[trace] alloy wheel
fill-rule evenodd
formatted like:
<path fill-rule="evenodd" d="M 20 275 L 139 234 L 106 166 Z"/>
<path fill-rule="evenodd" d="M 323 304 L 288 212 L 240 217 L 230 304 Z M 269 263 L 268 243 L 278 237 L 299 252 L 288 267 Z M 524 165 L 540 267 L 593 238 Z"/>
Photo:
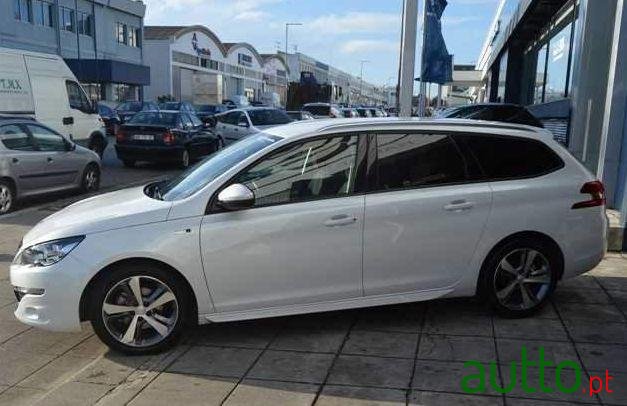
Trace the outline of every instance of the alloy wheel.
<path fill-rule="evenodd" d="M 124 345 L 134 347 L 147 347 L 157 344 L 171 335 L 179 317 L 179 304 L 173 292 L 166 284 L 155 278 L 147 276 L 132 276 L 119 282 L 108 291 L 102 306 L 102 315 L 105 327 L 111 336 Z"/>
<path fill-rule="evenodd" d="M 182 157 L 181 165 L 183 168 L 187 168 L 189 166 L 190 160 L 189 153 L 186 149 L 185 151 L 184 149 Z"/>
<path fill-rule="evenodd" d="M 525 248 L 514 250 L 505 255 L 499 263 L 494 274 L 493 287 L 496 297 L 500 304 L 511 310 L 528 310 L 540 305 L 549 293 L 552 279 L 552 271 L 549 260 L 541 253 L 534 249 Z"/>
<path fill-rule="evenodd" d="M 85 188 L 87 191 L 91 191 L 96 190 L 98 185 L 99 177 L 97 170 L 93 168 L 90 168 L 86 174 L 84 180 L 85 184 Z"/>
<path fill-rule="evenodd" d="M 8 186 L 0 183 L 0 214 L 7 213 L 11 208 L 13 202 L 12 193 Z"/>

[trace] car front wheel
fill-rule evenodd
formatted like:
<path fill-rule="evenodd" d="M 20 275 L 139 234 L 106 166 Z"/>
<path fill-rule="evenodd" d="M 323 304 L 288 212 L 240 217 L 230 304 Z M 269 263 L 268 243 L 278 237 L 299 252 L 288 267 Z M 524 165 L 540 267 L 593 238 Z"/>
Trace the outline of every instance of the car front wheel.
<path fill-rule="evenodd" d="M 482 272 L 482 289 L 491 305 L 500 316 L 511 318 L 522 318 L 533 314 L 544 306 L 555 289 L 557 283 L 560 265 L 560 256 L 553 248 L 533 239 L 521 239 L 508 242 L 496 250 L 485 263 Z"/>
<path fill-rule="evenodd" d="M 15 198 L 13 190 L 12 185 L 5 181 L 0 180 L 0 215 L 10 212 L 13 209 L 14 205 Z"/>
<path fill-rule="evenodd" d="M 86 167 L 83 175 L 81 189 L 86 193 L 92 192 L 98 190 L 100 186 L 100 172 L 98 166 L 95 164 L 91 164 Z"/>
<path fill-rule="evenodd" d="M 164 351 L 176 343 L 187 323 L 189 312 L 189 297 L 182 283 L 169 271 L 150 265 L 139 265 L 126 268 L 116 269 L 98 283 L 92 292 L 96 304 L 91 317 L 94 330 L 103 342 L 113 349 L 131 355 L 139 355 Z"/>

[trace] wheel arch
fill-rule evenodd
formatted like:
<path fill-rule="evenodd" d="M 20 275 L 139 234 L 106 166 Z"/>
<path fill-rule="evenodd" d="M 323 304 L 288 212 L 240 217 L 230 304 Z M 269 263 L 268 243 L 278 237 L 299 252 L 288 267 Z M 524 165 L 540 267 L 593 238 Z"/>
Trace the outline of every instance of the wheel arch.
<path fill-rule="evenodd" d="M 492 255 L 504 245 L 512 241 L 524 239 L 532 239 L 541 241 L 548 246 L 556 253 L 559 261 L 558 276 L 558 281 L 562 278 L 564 271 L 564 255 L 562 250 L 558 243 L 550 236 L 542 232 L 530 230 L 517 232 L 501 239 L 487 254 L 483 259 L 478 277 L 476 283 L 476 294 L 480 296 L 483 294 L 482 289 L 482 278 L 486 262 L 490 259 Z"/>
<path fill-rule="evenodd" d="M 188 280 L 184 275 L 171 265 L 157 259 L 142 257 L 135 257 L 118 260 L 106 266 L 96 273 L 89 281 L 82 292 L 79 304 L 79 318 L 81 322 L 90 320 L 91 309 L 89 301 L 87 300 L 89 292 L 91 292 L 101 279 L 104 278 L 107 272 L 115 272 L 115 269 L 124 266 L 132 266 L 140 264 L 149 264 L 173 272 L 182 283 L 191 299 L 192 310 L 189 316 L 190 322 L 196 323 L 198 318 L 198 306 L 195 292 Z"/>

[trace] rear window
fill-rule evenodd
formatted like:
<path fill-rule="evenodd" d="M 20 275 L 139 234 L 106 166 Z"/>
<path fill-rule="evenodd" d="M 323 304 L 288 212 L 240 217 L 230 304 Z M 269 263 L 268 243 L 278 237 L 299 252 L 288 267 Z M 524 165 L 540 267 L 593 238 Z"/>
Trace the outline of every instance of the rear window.
<path fill-rule="evenodd" d="M 253 125 L 257 126 L 272 125 L 278 125 L 287 124 L 293 121 L 288 115 L 283 112 L 279 110 L 263 109 L 265 110 L 251 110 L 247 112 Z"/>
<path fill-rule="evenodd" d="M 117 108 L 117 110 L 124 111 L 128 111 L 137 112 L 141 111 L 143 106 L 141 102 L 127 102 L 120 104 Z"/>
<path fill-rule="evenodd" d="M 540 141 L 522 138 L 510 137 L 469 135 L 465 136 L 458 136 L 477 160 L 482 168 L 485 175 L 491 180 L 498 180 L 524 178 L 539 176 L 561 169 L 564 165 L 560 157 L 547 146 Z"/>
<path fill-rule="evenodd" d="M 160 105 L 161 109 L 166 110 L 180 110 L 181 104 L 182 103 L 174 102 L 166 102 L 168 103 L 163 103 Z"/>
<path fill-rule="evenodd" d="M 328 116 L 330 113 L 330 106 L 318 105 L 312 105 L 308 106 L 304 106 L 301 110 L 309 112 L 315 116 Z"/>
<path fill-rule="evenodd" d="M 148 112 L 142 112 L 135 115 L 129 122 L 129 124 L 161 125 L 168 126 L 175 126 L 177 121 L 178 113 Z"/>

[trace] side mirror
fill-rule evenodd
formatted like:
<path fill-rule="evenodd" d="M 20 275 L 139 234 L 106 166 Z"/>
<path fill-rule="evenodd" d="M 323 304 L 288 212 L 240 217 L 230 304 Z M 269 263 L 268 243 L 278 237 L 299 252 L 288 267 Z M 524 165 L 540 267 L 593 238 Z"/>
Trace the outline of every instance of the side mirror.
<path fill-rule="evenodd" d="M 217 204 L 221 207 L 227 210 L 233 211 L 245 209 L 252 207 L 255 201 L 254 193 L 249 188 L 242 184 L 232 184 L 220 192 L 217 199 Z"/>
<path fill-rule="evenodd" d="M 76 144 L 73 142 L 66 140 L 65 141 L 65 147 L 66 151 L 74 151 L 76 148 Z"/>

